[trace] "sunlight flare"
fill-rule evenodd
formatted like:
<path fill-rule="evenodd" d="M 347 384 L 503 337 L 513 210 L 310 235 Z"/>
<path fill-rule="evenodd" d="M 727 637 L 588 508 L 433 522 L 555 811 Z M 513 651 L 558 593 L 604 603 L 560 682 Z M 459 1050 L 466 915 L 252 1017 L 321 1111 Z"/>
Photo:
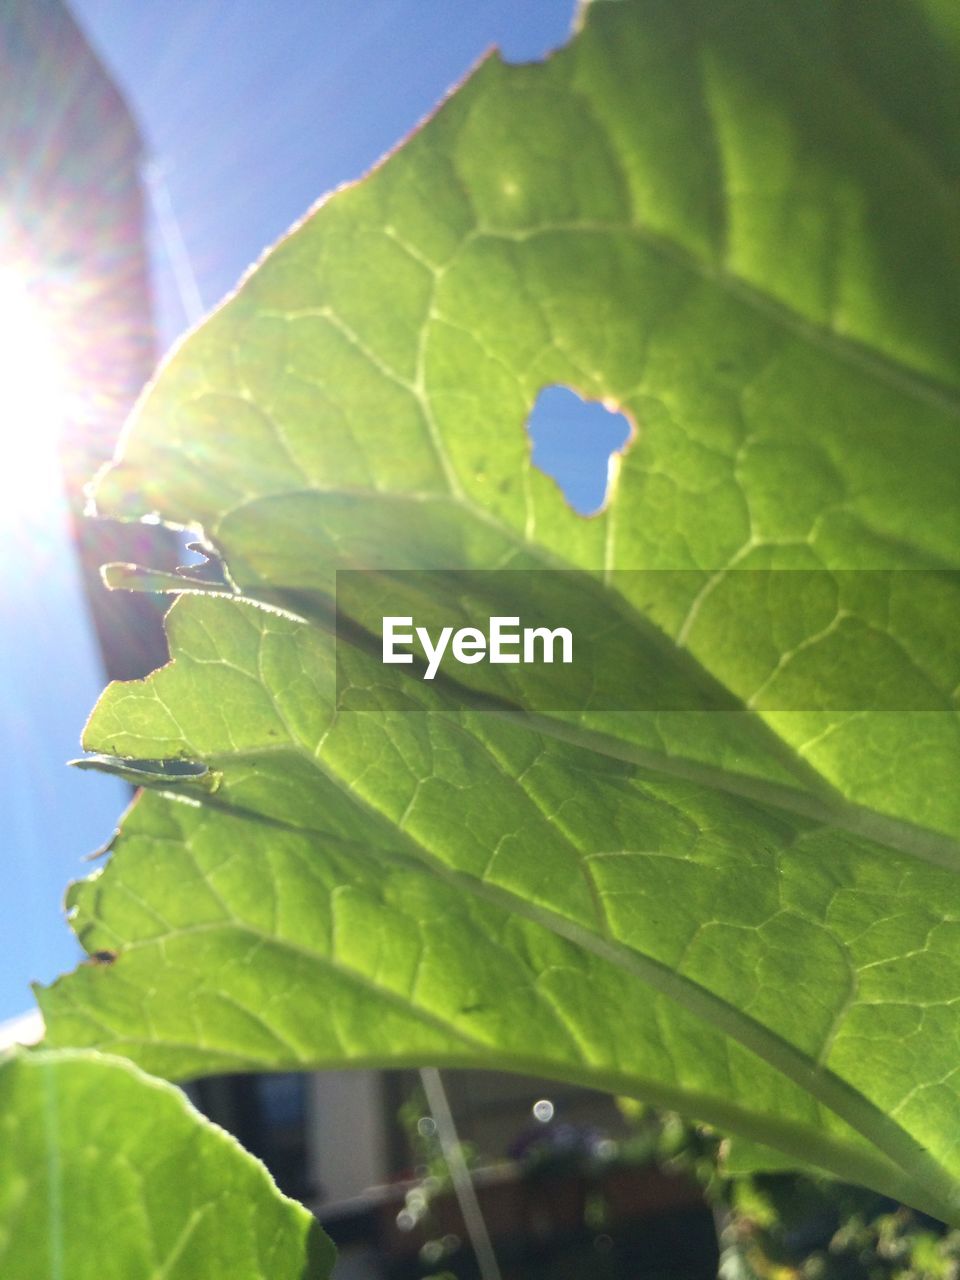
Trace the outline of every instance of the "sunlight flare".
<path fill-rule="evenodd" d="M 12 267 L 0 266 L 0 423 L 4 457 L 0 495 L 5 523 L 28 516 L 36 507 L 48 508 L 52 497 L 59 498 L 62 488 L 58 457 L 58 441 L 65 414 L 66 397 L 64 373 L 54 331 L 25 277 Z"/>

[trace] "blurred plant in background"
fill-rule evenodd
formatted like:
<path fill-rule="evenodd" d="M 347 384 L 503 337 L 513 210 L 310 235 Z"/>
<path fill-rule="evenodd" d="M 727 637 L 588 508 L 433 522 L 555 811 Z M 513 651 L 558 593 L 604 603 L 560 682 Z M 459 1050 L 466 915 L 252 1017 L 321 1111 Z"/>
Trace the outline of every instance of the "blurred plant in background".
<path fill-rule="evenodd" d="M 565 1177 L 586 1180 L 588 1191 L 582 1202 L 582 1227 L 603 1244 L 625 1214 L 612 1178 L 618 1171 L 651 1170 L 670 1178 L 694 1180 L 714 1215 L 720 1253 L 719 1280 L 958 1280 L 960 1276 L 960 1232 L 877 1194 L 815 1173 L 731 1173 L 726 1166 L 728 1142 L 710 1126 L 691 1124 L 673 1112 L 658 1110 L 626 1097 L 617 1100 L 625 1128 L 618 1136 L 564 1121 L 561 1115 L 541 1116 L 519 1134 L 510 1152 L 523 1183 L 558 1183 Z M 451 1191 L 451 1181 L 436 1132 L 420 1091 L 415 1091 L 400 1109 L 399 1118 L 414 1157 L 417 1180 L 408 1190 L 397 1221 L 402 1230 L 432 1230 L 431 1205 Z M 450 1233 L 429 1238 L 419 1253 L 424 1266 L 455 1263 L 461 1240 Z M 473 1172 L 497 1167 L 471 1144 L 464 1143 L 463 1154 Z M 427 1275 L 423 1280 L 462 1280 L 455 1270 Z"/>

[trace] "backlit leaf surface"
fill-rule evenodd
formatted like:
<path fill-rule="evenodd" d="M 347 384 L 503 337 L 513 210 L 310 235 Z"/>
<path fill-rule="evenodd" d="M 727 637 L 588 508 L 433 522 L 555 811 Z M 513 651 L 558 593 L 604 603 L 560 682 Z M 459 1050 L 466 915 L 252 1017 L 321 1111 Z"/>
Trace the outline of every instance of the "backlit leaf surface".
<path fill-rule="evenodd" d="M 960 1221 L 957 1000 L 960 996 L 960 825 L 957 602 L 960 273 L 957 149 L 958 13 L 944 0 L 889 1 L 866 12 L 842 1 L 597 0 L 572 44 L 541 66 L 505 66 L 494 56 L 377 172 L 319 206 L 175 354 L 144 401 L 96 499 L 107 514 L 161 517 L 203 530 L 238 595 L 193 584 L 168 615 L 172 664 L 143 683 L 110 687 L 89 722 L 84 746 L 154 787 L 129 813 L 105 871 L 71 891 L 83 945 L 119 951 L 108 972 L 85 967 L 41 995 L 53 1044 L 94 1044 L 174 1077 L 227 1069 L 431 1062 L 535 1071 L 649 1096 Z M 336 569 L 585 570 L 675 685 L 724 691 L 727 709 L 511 711 L 414 680 L 399 699 L 386 689 L 375 649 L 330 630 Z M 531 462 L 524 422 L 542 386 L 559 383 L 622 408 L 636 426 L 602 514 L 584 520 Z M 211 786 L 169 779 L 171 759 L 205 766 Z"/>
<path fill-rule="evenodd" d="M 220 1274 L 243 1280 L 321 1280 L 331 1272 L 333 1249 L 306 1210 L 280 1195 L 263 1166 L 242 1150 L 234 1139 L 194 1112 L 179 1089 L 145 1076 L 130 1064 L 85 1050 L 8 1055 L 0 1063 L 0 1269 L 5 1280 L 200 1280 Z"/>

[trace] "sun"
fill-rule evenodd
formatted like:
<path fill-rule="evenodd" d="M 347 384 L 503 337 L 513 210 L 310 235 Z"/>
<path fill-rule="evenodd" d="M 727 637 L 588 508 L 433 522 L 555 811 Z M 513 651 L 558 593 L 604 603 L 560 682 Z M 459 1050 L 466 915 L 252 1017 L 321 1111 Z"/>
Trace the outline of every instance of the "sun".
<path fill-rule="evenodd" d="M 9 529 L 11 524 L 28 517 L 36 508 L 46 508 L 63 491 L 58 445 L 65 418 L 66 402 L 64 369 L 54 330 L 26 277 L 12 267 L 0 265 L 0 525 Z"/>

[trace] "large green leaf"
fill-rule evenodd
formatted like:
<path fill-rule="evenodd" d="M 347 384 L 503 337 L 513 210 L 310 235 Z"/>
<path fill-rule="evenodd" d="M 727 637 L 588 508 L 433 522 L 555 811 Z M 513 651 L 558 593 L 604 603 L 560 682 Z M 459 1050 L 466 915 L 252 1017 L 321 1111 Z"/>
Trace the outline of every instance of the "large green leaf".
<path fill-rule="evenodd" d="M 5 1280 L 203 1280 L 224 1274 L 239 1280 L 320 1280 L 330 1274 L 333 1250 L 314 1219 L 302 1208 L 278 1194 L 265 1169 L 225 1134 L 192 1110 L 180 1090 L 147 1077 L 130 1064 L 86 1051 L 64 1051 L 9 1055 L 0 1061 L 0 1267 Z"/>
<path fill-rule="evenodd" d="M 593 4 L 578 39 L 543 66 L 507 67 L 493 57 L 379 171 L 320 206 L 173 357 L 146 398 L 96 498 L 103 511 L 197 526 L 228 569 L 227 592 L 194 581 L 168 617 L 172 664 L 144 683 L 110 687 L 85 732 L 96 762 L 158 788 L 128 814 L 105 872 L 71 891 L 77 931 L 86 946 L 120 953 L 107 971 L 82 968 L 41 996 L 53 1042 L 107 1046 L 172 1077 L 229 1068 L 430 1061 L 534 1070 L 648 1095 L 960 1221 L 956 1000 L 960 999 L 960 827 L 957 605 L 957 429 L 960 415 L 960 214 L 955 194 L 959 18 L 948 3 L 887 0 L 869 13 L 846 1 L 626 0 Z M 590 574 L 600 616 L 615 615 L 670 687 L 691 690 L 685 709 L 529 711 L 525 675 L 507 706 L 415 681 L 397 695 L 367 640 L 368 607 L 345 591 L 340 602 L 352 620 L 335 652 L 330 626 L 335 569 L 552 569 L 559 592 L 575 570 Z M 540 387 L 557 381 L 623 407 L 637 426 L 604 514 L 582 520 L 531 462 L 523 424 Z M 456 578 L 434 580 L 433 609 L 456 603 Z"/>

